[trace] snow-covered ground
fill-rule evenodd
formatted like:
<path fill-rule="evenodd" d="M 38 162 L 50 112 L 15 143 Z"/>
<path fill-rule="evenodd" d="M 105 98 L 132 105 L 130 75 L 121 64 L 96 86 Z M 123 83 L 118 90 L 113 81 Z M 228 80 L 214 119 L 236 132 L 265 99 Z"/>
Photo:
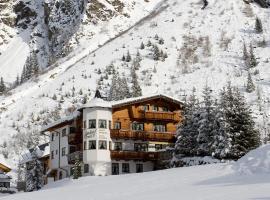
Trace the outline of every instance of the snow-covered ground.
<path fill-rule="evenodd" d="M 49 184 L 41 190 L 37 192 L 25 193 L 21 193 L 0 198 L 3 200 L 45 200 L 49 199 L 82 200 L 86 199 L 93 200 L 128 200 L 156 200 L 173 199 L 196 200 L 270 200 L 270 145 L 266 145 L 250 152 L 236 163 L 214 164 L 208 165 L 179 168 L 136 174 L 101 177 L 84 177 L 77 180 L 67 179 Z M 252 169 L 252 173 L 240 173 L 239 166 Z"/>
<path fill-rule="evenodd" d="M 189 167 L 185 168 L 180 168 L 137 174 L 103 177 L 85 177 L 78 180 L 67 179 L 52 184 L 37 192 L 25 193 L 17 194 L 1 198 L 4 200 L 45 200 L 49 199 L 82 200 L 86 199 L 91 200 L 139 200 L 155 200 L 174 199 L 197 200 L 263 200 L 270 199 L 270 174 L 248 175 L 235 175 L 232 170 L 230 164 L 216 164 L 214 165 Z"/>

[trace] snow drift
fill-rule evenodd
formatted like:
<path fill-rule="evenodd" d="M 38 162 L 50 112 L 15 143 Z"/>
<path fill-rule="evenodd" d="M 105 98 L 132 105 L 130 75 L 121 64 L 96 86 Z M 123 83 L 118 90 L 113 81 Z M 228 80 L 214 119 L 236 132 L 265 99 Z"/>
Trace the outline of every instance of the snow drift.
<path fill-rule="evenodd" d="M 239 174 L 243 174 L 247 175 L 256 174 L 270 173 L 270 144 L 269 144 L 258 148 L 250 152 L 240 159 L 233 165 L 233 169 Z"/>

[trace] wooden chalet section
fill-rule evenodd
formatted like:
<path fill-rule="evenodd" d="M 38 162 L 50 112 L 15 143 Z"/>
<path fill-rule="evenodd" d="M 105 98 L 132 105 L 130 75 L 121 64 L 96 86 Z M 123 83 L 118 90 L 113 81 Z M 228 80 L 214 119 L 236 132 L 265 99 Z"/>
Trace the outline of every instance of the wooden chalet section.
<path fill-rule="evenodd" d="M 118 103 L 113 104 L 112 108 L 113 118 L 113 125 L 111 133 L 111 137 L 115 139 L 134 139 L 141 140 L 158 141 L 162 141 L 173 142 L 173 138 L 176 130 L 176 126 L 181 122 L 182 118 L 181 112 L 183 108 L 183 104 L 177 100 L 161 95 L 151 96 L 153 97 L 139 98 L 136 100 L 125 101 Z M 139 123 L 141 127 L 137 129 L 135 123 Z"/>

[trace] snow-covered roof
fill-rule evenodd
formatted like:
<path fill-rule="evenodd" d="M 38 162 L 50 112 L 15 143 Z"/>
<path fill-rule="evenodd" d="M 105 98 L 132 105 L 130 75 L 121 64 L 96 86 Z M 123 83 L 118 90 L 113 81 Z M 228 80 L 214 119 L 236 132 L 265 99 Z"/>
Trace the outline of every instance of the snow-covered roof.
<path fill-rule="evenodd" d="M 10 182 L 7 180 L 11 179 L 11 177 L 5 174 L 1 173 L 0 174 L 0 182 Z M 4 179 L 6 180 L 3 180 Z"/>
<path fill-rule="evenodd" d="M 129 98 L 117 101 L 115 101 L 111 102 L 112 106 L 112 107 L 116 107 L 121 106 L 126 104 L 137 103 L 141 102 L 158 98 L 161 98 L 166 99 L 180 105 L 183 105 L 183 101 L 182 103 L 181 101 L 174 98 L 170 96 L 162 94 L 149 94 L 151 95 L 142 96 L 133 98 Z"/>
<path fill-rule="evenodd" d="M 60 124 L 67 122 L 69 122 L 77 118 L 80 114 L 80 112 L 78 111 L 76 111 L 72 113 L 72 115 L 67 116 L 60 119 L 52 123 L 48 124 L 48 125 L 43 127 L 41 131 L 42 132 L 48 131 L 48 129 L 52 128 Z"/>
<path fill-rule="evenodd" d="M 49 143 L 44 143 L 46 144 L 43 144 L 37 147 L 38 149 L 38 155 L 40 158 L 48 156 L 50 154 L 50 150 Z M 20 163 L 19 161 L 20 164 L 24 164 L 30 161 L 32 161 L 32 156 L 31 152 L 32 153 L 34 149 L 30 149 L 26 151 L 21 155 Z"/>
<path fill-rule="evenodd" d="M 103 108 L 111 108 L 112 106 L 111 102 L 103 100 L 104 99 L 98 98 L 93 98 L 93 99 L 78 109 L 79 110 L 83 109 L 84 108 L 98 108 L 96 107 Z"/>

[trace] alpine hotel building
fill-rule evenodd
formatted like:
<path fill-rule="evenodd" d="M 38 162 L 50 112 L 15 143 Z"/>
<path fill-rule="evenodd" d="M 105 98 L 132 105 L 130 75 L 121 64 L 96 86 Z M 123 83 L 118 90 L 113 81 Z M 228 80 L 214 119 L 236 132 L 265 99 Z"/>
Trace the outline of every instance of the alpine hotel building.
<path fill-rule="evenodd" d="M 72 167 L 77 159 L 83 163 L 82 170 L 82 175 L 96 175 L 101 176 L 144 172 L 154 170 L 158 168 L 158 164 L 162 159 L 162 152 L 168 147 L 174 144 L 177 125 L 181 122 L 181 113 L 183 105 L 180 101 L 164 95 L 155 95 L 144 97 L 126 99 L 121 101 L 113 102 L 105 101 L 98 94 L 96 97 L 79 109 L 71 116 L 67 117 L 45 127 L 42 132 L 50 135 L 50 169 L 47 175 L 58 180 L 72 175 Z"/>

